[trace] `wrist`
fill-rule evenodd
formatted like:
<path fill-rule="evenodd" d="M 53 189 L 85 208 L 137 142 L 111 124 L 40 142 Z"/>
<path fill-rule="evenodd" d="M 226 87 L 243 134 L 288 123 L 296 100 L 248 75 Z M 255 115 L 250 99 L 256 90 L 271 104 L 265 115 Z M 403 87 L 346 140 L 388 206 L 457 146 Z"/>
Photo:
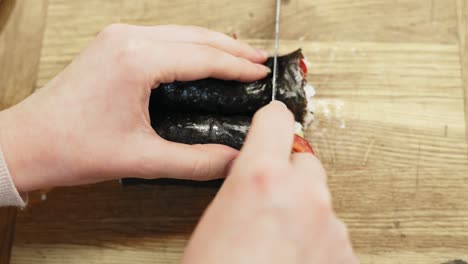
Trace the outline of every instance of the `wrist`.
<path fill-rule="evenodd" d="M 0 146 L 2 150 L 6 164 L 8 168 L 12 179 L 14 184 L 19 192 L 25 192 L 24 184 L 22 179 L 18 176 L 17 167 L 21 167 L 21 160 L 18 154 L 19 149 L 15 151 L 13 148 L 15 144 L 14 142 L 18 140 L 15 136 L 14 130 L 16 130 L 17 124 L 14 117 L 12 112 L 15 112 L 11 108 L 0 112 Z"/>
<path fill-rule="evenodd" d="M 33 143 L 34 138 L 29 138 L 28 133 L 30 133 L 31 127 L 28 128 L 26 116 L 16 107 L 14 107 L 0 112 L 0 146 L 1 148 L 12 179 L 15 186 L 20 193 L 27 192 L 43 188 L 45 184 L 39 177 L 35 177 L 35 174 L 39 174 L 42 173 L 38 167 L 41 158 Z"/>
<path fill-rule="evenodd" d="M 7 166 L 0 145 L 0 206 L 16 206 L 25 207 L 27 203 L 28 198 L 27 193 L 22 195 L 18 191 L 13 182 L 12 178 L 10 174 Z"/>

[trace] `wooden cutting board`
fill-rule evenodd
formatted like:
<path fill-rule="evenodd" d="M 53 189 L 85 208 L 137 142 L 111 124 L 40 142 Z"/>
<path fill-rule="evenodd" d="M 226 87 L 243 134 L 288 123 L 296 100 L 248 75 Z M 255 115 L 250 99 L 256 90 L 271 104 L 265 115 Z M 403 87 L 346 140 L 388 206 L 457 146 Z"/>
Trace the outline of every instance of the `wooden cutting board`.
<path fill-rule="evenodd" d="M 317 121 L 307 130 L 307 136 L 316 149 L 327 170 L 337 213 L 348 224 L 355 249 L 362 263 L 441 263 L 455 259 L 468 259 L 468 152 L 466 135 L 468 78 L 468 0 L 368 0 L 360 1 L 338 0 L 283 0 L 281 32 L 281 52 L 288 52 L 301 46 L 312 65 L 308 78 L 316 87 Z M 58 189 L 50 193 L 47 200 L 17 213 L 11 263 L 177 263 L 192 230 L 216 191 L 210 188 L 166 187 L 145 186 L 122 188 L 115 182 L 92 186 Z M 174 23 L 200 25 L 230 34 L 236 33 L 241 40 L 272 50 L 274 7 L 273 1 L 145 0 L 129 1 L 57 0 L 41 1 L 16 1 L 12 15 L 5 21 L 5 13 L 0 12 L 0 24 L 6 24 L 0 34 L 0 106 L 4 108 L 20 100 L 36 88 L 40 88 L 69 63 L 104 26 L 115 22 L 149 25 Z M 8 241 L 0 236 L 2 247 Z"/>

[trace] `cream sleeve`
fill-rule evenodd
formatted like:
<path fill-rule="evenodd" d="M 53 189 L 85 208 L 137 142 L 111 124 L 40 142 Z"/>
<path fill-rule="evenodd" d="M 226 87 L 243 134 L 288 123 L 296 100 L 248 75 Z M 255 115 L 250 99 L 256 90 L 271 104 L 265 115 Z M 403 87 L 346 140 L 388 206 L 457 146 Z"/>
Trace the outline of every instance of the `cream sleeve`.
<path fill-rule="evenodd" d="M 8 169 L 2 150 L 0 148 L 0 207 L 7 206 L 25 207 L 27 202 L 26 199 L 23 199 L 17 190 L 14 184 Z"/>

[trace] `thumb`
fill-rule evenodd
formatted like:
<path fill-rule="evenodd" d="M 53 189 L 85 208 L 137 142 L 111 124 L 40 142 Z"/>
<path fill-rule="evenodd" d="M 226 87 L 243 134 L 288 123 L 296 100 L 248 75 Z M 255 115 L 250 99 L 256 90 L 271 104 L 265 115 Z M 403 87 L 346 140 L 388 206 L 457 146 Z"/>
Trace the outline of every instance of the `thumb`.
<path fill-rule="evenodd" d="M 137 156 L 144 160 L 143 168 L 139 168 L 139 174 L 144 178 L 163 178 L 186 179 L 201 181 L 222 178 L 226 177 L 228 172 L 230 163 L 237 157 L 238 151 L 227 146 L 212 144 L 207 144 L 189 145 L 171 142 L 155 136 L 155 137 L 144 138 L 144 142 L 139 150 Z"/>

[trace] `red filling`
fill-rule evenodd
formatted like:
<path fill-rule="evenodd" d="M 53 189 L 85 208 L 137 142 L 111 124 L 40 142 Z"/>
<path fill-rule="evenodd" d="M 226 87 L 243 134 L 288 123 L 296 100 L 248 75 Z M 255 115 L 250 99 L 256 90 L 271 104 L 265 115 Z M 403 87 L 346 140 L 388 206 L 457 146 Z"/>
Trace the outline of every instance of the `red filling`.
<path fill-rule="evenodd" d="M 307 140 L 297 135 L 294 135 L 293 150 L 294 153 L 310 153 L 316 156 L 316 154 L 311 146 Z"/>
<path fill-rule="evenodd" d="M 316 154 L 313 149 L 312 147 L 307 140 L 297 135 L 294 135 L 293 150 L 293 152 L 298 153 L 310 153 L 316 156 Z M 306 75 L 308 71 L 307 66 L 303 58 L 301 57 L 300 61 L 300 65 L 301 71 L 302 71 L 304 76 Z"/>
<path fill-rule="evenodd" d="M 300 59 L 300 67 L 302 71 L 304 74 L 305 75 L 307 74 L 308 70 L 306 65 L 303 59 Z"/>

